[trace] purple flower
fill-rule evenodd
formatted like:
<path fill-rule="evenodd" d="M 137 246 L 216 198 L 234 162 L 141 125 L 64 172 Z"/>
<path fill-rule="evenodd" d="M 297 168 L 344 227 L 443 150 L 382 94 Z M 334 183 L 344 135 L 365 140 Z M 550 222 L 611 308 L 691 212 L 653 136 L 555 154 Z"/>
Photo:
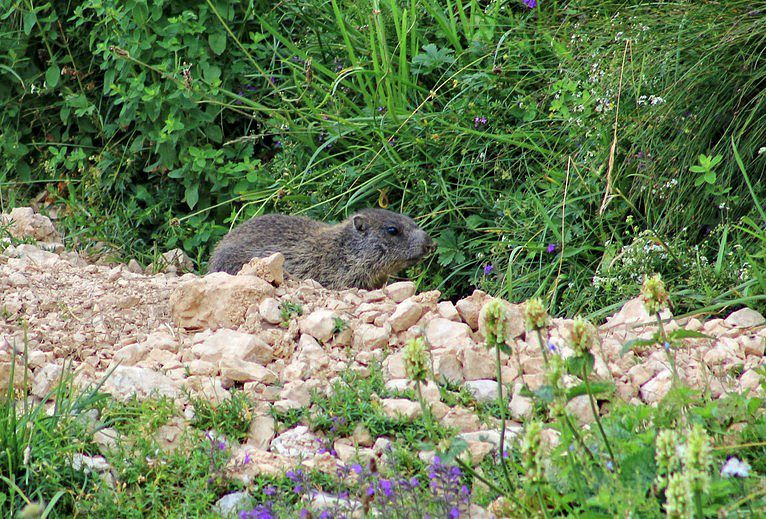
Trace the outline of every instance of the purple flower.
<path fill-rule="evenodd" d="M 556 345 L 549 341 L 547 345 L 550 352 L 556 352 L 557 348 Z"/>
<path fill-rule="evenodd" d="M 474 127 L 477 129 L 486 125 L 488 121 L 487 117 L 481 116 L 478 116 L 474 117 Z"/>
<path fill-rule="evenodd" d="M 484 275 L 486 275 L 490 274 L 493 270 L 493 265 L 489 264 L 488 264 L 484 266 Z"/>
<path fill-rule="evenodd" d="M 264 494 L 268 496 L 272 496 L 276 494 L 276 487 L 272 485 L 269 485 L 264 488 Z"/>
<path fill-rule="evenodd" d="M 219 441 L 217 444 L 217 448 L 220 450 L 224 450 L 226 449 L 226 445 L 225 441 Z"/>
<path fill-rule="evenodd" d="M 244 458 L 243 460 L 243 464 L 247 465 L 248 464 L 252 461 L 251 460 L 249 453 L 246 453 Z"/>
<path fill-rule="evenodd" d="M 523 0 L 525 5 L 529 8 L 532 9 L 536 8 L 537 6 L 537 1 L 535 0 Z"/>
<path fill-rule="evenodd" d="M 549 244 L 546 249 L 549 254 L 551 254 L 555 253 L 558 249 L 558 245 L 554 243 L 550 244 Z"/>
<path fill-rule="evenodd" d="M 380 486 L 383 492 L 386 497 L 390 497 L 393 493 L 392 486 L 391 482 L 388 480 L 381 480 L 380 482 Z"/>
<path fill-rule="evenodd" d="M 452 519 L 457 519 L 460 517 L 460 513 L 458 508 L 456 507 L 452 507 L 449 512 L 449 518 Z"/>
<path fill-rule="evenodd" d="M 359 464 L 355 464 L 351 465 L 351 470 L 357 474 L 361 474 L 363 470 L 363 467 Z"/>
<path fill-rule="evenodd" d="M 416 489 L 419 485 L 419 481 L 417 477 L 412 477 L 409 481 L 410 486 L 414 489 L 415 487 Z"/>

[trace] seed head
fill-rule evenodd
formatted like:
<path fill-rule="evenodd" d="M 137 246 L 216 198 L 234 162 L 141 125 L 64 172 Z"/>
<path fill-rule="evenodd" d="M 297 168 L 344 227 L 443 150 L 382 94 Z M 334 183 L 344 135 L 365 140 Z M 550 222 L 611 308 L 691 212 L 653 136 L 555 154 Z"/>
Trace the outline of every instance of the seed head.
<path fill-rule="evenodd" d="M 578 355 L 583 355 L 589 351 L 593 341 L 593 336 L 592 325 L 586 320 L 580 317 L 575 317 L 570 333 L 571 345 Z"/>
<path fill-rule="evenodd" d="M 418 382 L 425 381 L 428 375 L 428 355 L 426 346 L 424 341 L 420 336 L 409 340 L 405 347 L 403 357 L 406 375 L 410 380 Z"/>
<path fill-rule="evenodd" d="M 679 469 L 680 465 L 677 444 L 678 444 L 676 431 L 666 429 L 659 432 L 656 439 L 656 445 L 655 458 L 657 466 L 657 483 L 659 488 L 665 488 L 668 484 L 668 476 Z"/>
<path fill-rule="evenodd" d="M 533 298 L 528 300 L 525 306 L 525 321 L 528 330 L 536 330 L 544 328 L 549 324 L 549 317 L 547 311 L 543 305 L 542 301 L 538 298 Z"/>
<path fill-rule="evenodd" d="M 510 317 L 507 309 L 504 303 L 498 299 L 494 299 L 487 304 L 483 315 L 486 340 L 486 347 L 490 349 L 504 345 L 507 337 L 510 325 Z"/>
<path fill-rule="evenodd" d="M 528 423 L 524 436 L 521 448 L 522 462 L 525 473 L 524 477 L 531 483 L 539 483 L 543 481 L 543 476 L 542 447 L 541 449 L 542 439 L 541 435 L 542 425 L 538 420 Z"/>
<path fill-rule="evenodd" d="M 687 477 L 681 473 L 673 473 L 668 480 L 666 494 L 666 505 L 665 503 L 666 515 L 668 518 L 685 519 L 692 517 L 692 499 L 690 487 Z"/>
<path fill-rule="evenodd" d="M 656 274 L 650 278 L 645 278 L 642 287 L 640 296 L 648 313 L 652 315 L 659 313 L 668 306 L 669 297 L 662 280 L 660 274 Z"/>
<path fill-rule="evenodd" d="M 709 437 L 700 424 L 695 424 L 688 436 L 686 448 L 684 454 L 684 471 L 688 476 L 691 489 L 695 492 L 707 493 L 709 491 L 710 479 L 710 469 L 712 466 L 712 447 Z"/>

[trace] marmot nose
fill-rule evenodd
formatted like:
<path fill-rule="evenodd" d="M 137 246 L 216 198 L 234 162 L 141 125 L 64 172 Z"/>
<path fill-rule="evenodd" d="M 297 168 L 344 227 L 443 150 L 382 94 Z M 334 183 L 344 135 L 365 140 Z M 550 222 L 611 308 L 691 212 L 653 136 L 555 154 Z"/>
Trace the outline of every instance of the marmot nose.
<path fill-rule="evenodd" d="M 428 255 L 433 253 L 436 251 L 437 245 L 434 241 L 430 236 L 426 234 L 425 246 L 426 254 Z"/>

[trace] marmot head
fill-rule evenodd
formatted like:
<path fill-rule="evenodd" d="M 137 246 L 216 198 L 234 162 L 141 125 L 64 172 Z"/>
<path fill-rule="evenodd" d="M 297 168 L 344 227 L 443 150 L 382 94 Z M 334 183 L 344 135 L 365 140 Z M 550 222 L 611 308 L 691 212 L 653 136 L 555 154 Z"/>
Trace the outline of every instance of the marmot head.
<path fill-rule="evenodd" d="M 436 245 L 432 238 L 409 217 L 402 214 L 382 209 L 365 209 L 350 217 L 351 229 L 355 236 L 356 245 L 362 254 L 380 266 L 387 265 L 390 274 L 417 263 L 436 249 Z"/>

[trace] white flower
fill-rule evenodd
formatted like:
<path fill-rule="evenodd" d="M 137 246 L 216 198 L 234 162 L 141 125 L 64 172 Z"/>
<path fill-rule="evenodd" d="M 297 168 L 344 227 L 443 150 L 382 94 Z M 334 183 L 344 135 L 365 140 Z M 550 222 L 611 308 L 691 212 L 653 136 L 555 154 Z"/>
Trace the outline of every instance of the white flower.
<path fill-rule="evenodd" d="M 749 463 L 745 461 L 742 461 L 735 457 L 730 457 L 724 464 L 721 470 L 721 476 L 725 478 L 736 477 L 742 477 L 740 478 L 748 477 L 750 472 L 751 467 Z"/>

